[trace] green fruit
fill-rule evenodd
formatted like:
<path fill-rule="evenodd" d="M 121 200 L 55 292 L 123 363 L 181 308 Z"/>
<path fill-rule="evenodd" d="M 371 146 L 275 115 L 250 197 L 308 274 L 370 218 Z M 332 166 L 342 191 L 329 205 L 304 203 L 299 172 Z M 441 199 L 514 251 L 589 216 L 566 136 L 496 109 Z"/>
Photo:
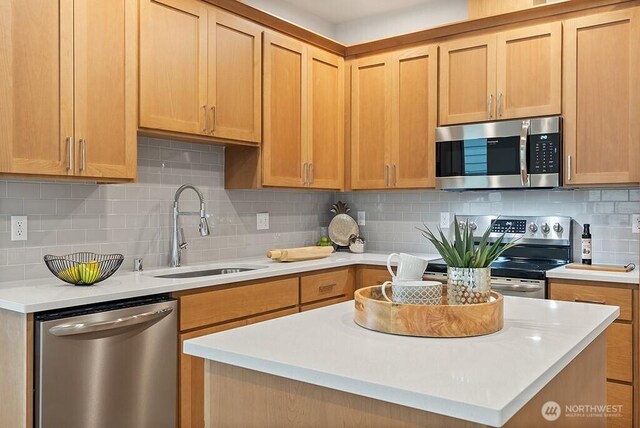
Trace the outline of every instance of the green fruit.
<path fill-rule="evenodd" d="M 324 243 L 328 243 L 329 241 L 328 237 L 326 236 L 322 236 L 320 241 Z"/>

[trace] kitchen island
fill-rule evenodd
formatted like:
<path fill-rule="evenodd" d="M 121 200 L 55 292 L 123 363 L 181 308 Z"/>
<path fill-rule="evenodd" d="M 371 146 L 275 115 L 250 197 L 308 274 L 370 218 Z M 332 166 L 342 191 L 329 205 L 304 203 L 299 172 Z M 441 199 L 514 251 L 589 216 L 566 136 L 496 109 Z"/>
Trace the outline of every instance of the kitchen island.
<path fill-rule="evenodd" d="M 567 405 L 606 405 L 606 367 L 605 330 L 619 314 L 618 307 L 520 298 L 505 297 L 505 322 L 502 331 L 486 336 L 455 339 L 418 338 L 390 335 L 364 329 L 353 322 L 353 301 L 185 341 L 184 353 L 207 359 L 206 402 L 206 426 L 504 426 L 538 426 L 547 423 L 541 412 L 543 404 L 551 400 L 558 403 L 562 426 L 605 426 L 607 420 L 601 415 L 565 414 Z"/>

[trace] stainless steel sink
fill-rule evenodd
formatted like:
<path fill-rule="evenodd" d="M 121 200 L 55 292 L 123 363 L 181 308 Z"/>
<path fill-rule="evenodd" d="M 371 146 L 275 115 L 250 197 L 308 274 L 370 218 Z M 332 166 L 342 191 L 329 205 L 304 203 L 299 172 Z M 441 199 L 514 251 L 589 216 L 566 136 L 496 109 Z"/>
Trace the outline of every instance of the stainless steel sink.
<path fill-rule="evenodd" d="M 171 278 L 175 279 L 182 278 L 189 278 L 209 276 L 230 274 L 235 273 L 250 271 L 258 269 L 259 268 L 233 267 L 227 268 L 220 268 L 203 270 L 182 272 L 161 275 L 157 275 L 154 277 L 161 278 Z"/>

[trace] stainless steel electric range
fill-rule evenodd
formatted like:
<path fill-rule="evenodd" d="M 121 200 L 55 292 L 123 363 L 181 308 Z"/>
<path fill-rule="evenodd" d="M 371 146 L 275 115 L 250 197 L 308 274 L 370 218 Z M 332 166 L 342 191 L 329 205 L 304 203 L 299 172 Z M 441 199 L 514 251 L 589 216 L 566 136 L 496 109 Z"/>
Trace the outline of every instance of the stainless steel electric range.
<path fill-rule="evenodd" d="M 507 239 L 519 238 L 519 245 L 508 250 L 491 265 L 492 280 L 491 287 L 504 295 L 537 298 L 547 298 L 546 271 L 570 263 L 572 252 L 571 217 L 547 216 L 463 216 L 457 215 L 455 220 L 464 225 L 468 221 L 474 235 L 474 240 L 478 242 L 487 228 L 491 225 L 492 229 L 490 238 L 493 242 L 505 231 Z M 442 258 L 429 262 L 425 272 L 425 277 L 446 282 L 447 266 Z"/>

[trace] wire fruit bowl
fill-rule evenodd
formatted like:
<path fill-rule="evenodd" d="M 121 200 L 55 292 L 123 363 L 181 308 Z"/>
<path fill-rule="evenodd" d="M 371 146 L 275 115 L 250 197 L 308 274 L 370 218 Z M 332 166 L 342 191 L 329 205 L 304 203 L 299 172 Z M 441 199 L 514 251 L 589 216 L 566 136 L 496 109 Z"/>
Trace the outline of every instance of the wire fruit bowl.
<path fill-rule="evenodd" d="M 98 254 L 90 252 L 79 252 L 63 256 L 45 255 L 43 259 L 49 270 L 58 278 L 70 284 L 77 285 L 93 285 L 108 278 L 119 269 L 125 257 L 121 254 Z"/>

